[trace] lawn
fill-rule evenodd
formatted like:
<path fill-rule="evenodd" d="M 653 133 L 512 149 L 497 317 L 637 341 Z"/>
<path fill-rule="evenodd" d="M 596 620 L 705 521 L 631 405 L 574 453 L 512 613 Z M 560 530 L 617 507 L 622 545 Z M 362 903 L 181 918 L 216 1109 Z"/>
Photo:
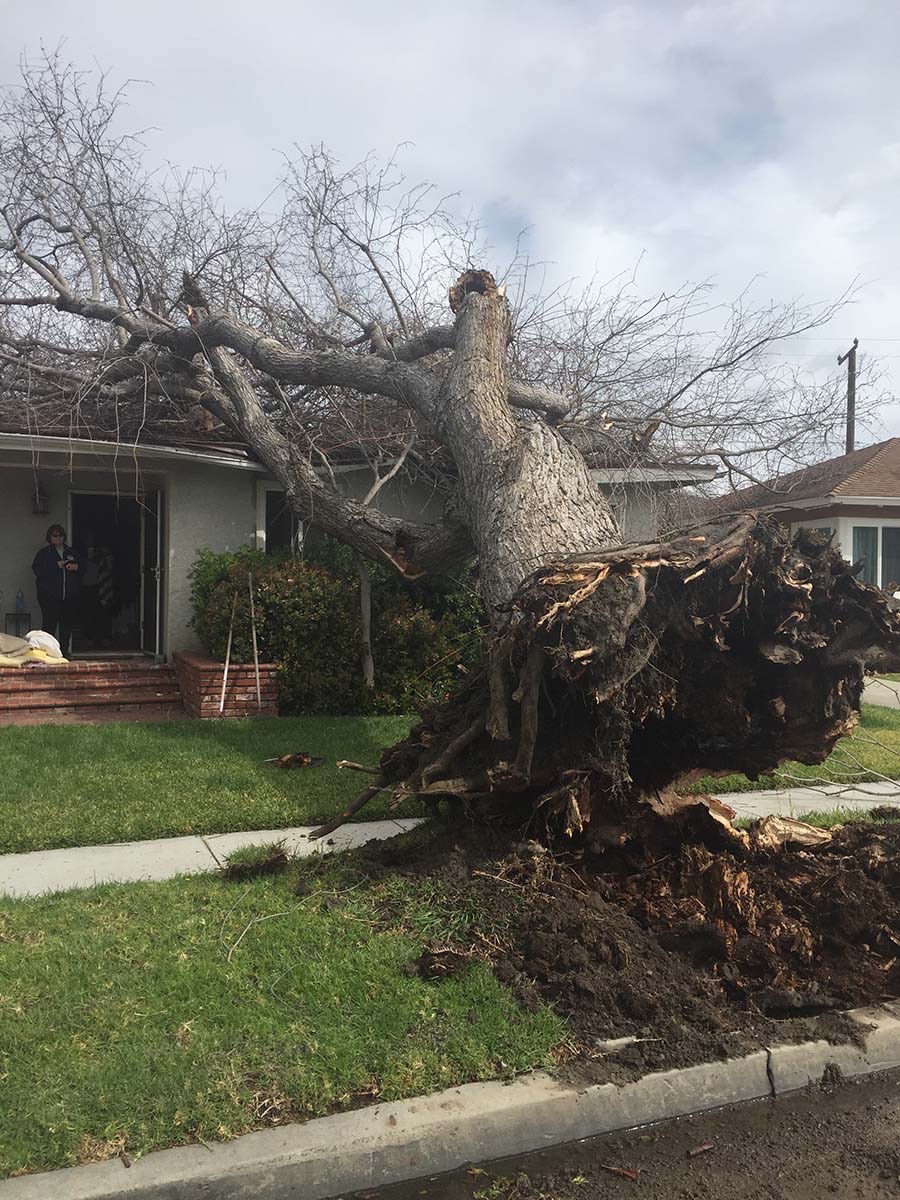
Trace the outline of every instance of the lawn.
<path fill-rule="evenodd" d="M 424 981 L 411 966 L 427 940 L 466 940 L 472 926 L 489 935 L 503 935 L 495 916 L 468 892 L 465 908 L 427 879 L 359 879 L 340 860 L 326 859 L 306 866 L 304 895 L 294 894 L 296 872 L 240 883 L 208 875 L 158 884 L 112 885 L 28 901 L 0 901 L 0 1175 L 59 1167 L 126 1153 L 132 1156 L 172 1144 L 229 1138 L 250 1129 L 548 1065 L 563 1035 L 562 1023 L 547 1009 L 526 1013 L 481 962 L 440 981 Z"/>
<path fill-rule="evenodd" d="M 723 794 L 802 786 L 814 783 L 855 784 L 880 778 L 900 779 L 900 710 L 874 705 L 863 705 L 860 724 L 851 736 L 841 741 L 827 761 L 817 767 L 796 763 L 785 763 L 770 775 L 765 775 L 754 781 L 742 775 L 702 778 L 684 791 Z"/>
<path fill-rule="evenodd" d="M 337 770 L 334 762 L 343 758 L 369 765 L 377 762 L 382 749 L 407 733 L 410 722 L 406 717 L 311 717 L 78 726 L 33 726 L 0 728 L 0 853 L 181 835 L 273 828 L 314 823 L 335 813 L 365 786 L 365 777 L 355 772 Z M 322 767 L 282 771 L 262 762 L 265 758 L 291 751 L 306 751 L 326 758 Z M 390 815 L 386 796 L 370 801 L 360 819 L 377 819 Z M 409 802 L 393 815 L 419 815 L 421 809 Z"/>

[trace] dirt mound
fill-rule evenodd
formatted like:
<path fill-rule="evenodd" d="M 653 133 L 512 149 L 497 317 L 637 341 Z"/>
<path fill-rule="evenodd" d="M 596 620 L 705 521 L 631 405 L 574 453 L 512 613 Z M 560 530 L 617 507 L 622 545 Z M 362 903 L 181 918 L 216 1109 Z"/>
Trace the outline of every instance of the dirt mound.
<path fill-rule="evenodd" d="M 484 830 L 413 836 L 370 845 L 356 854 L 356 868 L 368 875 L 396 872 L 439 879 L 453 896 L 469 889 L 505 931 L 492 950 L 493 969 L 527 1007 L 545 1000 L 568 1020 L 573 1053 L 567 1069 L 581 1078 L 623 1080 L 645 1072 L 744 1053 L 774 1043 L 823 1036 L 835 1041 L 859 1038 L 859 1027 L 840 1014 L 843 1009 L 900 997 L 900 823 L 844 826 L 827 843 L 809 848 L 732 852 L 691 844 L 656 857 L 648 848 L 616 847 L 600 857 L 560 859 L 533 842 L 499 856 L 500 843 L 488 844 Z"/>

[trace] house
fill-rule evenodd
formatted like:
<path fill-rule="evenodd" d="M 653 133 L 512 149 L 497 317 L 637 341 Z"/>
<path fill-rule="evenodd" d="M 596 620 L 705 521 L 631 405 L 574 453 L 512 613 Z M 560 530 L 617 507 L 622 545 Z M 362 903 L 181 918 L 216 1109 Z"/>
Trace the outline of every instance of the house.
<path fill-rule="evenodd" d="M 859 578 L 882 587 L 900 581 L 900 438 L 891 438 L 713 500 L 707 510 L 722 514 L 756 509 L 771 513 L 793 531 L 803 527 L 815 529 L 834 539 L 833 543 L 847 560 L 864 564 Z"/>
<path fill-rule="evenodd" d="M 0 509 L 4 516 L 0 538 L 0 629 L 23 633 L 41 623 L 30 565 L 50 523 L 63 524 L 71 543 L 92 556 L 115 599 L 111 621 L 104 630 L 77 630 L 72 653 L 142 654 L 168 661 L 175 651 L 198 649 L 190 623 L 190 570 L 201 547 L 222 551 L 250 543 L 267 551 L 302 545 L 302 530 L 285 504 L 283 490 L 244 447 L 183 436 L 169 441 L 149 432 L 126 443 L 94 436 L 77 437 L 17 431 L 0 432 Z M 609 496 L 629 541 L 655 537 L 659 515 L 669 491 L 711 478 L 714 468 L 653 461 L 625 461 L 606 454 L 589 457 L 593 477 Z M 376 502 L 386 512 L 426 522 L 440 518 L 446 486 L 439 474 L 422 465 L 398 473 L 380 492 Z M 330 471 L 344 494 L 362 497 L 371 483 L 370 467 L 353 454 L 338 455 Z M 25 614 L 16 614 L 15 597 L 22 591 Z"/>

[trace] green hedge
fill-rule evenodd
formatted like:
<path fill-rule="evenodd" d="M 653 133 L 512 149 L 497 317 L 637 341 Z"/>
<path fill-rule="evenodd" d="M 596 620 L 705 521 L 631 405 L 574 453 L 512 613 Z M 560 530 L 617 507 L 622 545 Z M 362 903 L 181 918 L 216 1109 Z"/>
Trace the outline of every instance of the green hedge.
<path fill-rule="evenodd" d="M 375 667 L 375 691 L 367 689 L 362 678 L 359 587 L 351 556 L 344 547 L 319 547 L 315 558 L 273 557 L 247 547 L 224 554 L 202 549 L 191 571 L 193 626 L 208 654 L 224 659 L 232 610 L 234 604 L 233 662 L 252 662 L 249 579 L 252 574 L 260 660 L 278 663 L 281 706 L 285 713 L 407 713 L 449 692 L 480 657 L 483 612 L 473 587 L 445 579 L 428 586 L 411 586 L 377 566 L 372 567 L 372 644 Z"/>

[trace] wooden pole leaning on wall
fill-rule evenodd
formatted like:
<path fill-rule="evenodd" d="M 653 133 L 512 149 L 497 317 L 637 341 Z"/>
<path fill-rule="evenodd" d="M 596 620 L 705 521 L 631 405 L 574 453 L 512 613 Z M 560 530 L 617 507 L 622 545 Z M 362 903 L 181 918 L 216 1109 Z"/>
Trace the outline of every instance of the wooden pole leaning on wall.
<path fill-rule="evenodd" d="M 233 599 L 223 674 L 219 711 L 221 716 L 224 712 L 227 680 L 230 662 L 237 600 L 237 592 L 235 592 Z"/>
<path fill-rule="evenodd" d="M 261 711 L 262 706 L 259 661 L 254 598 L 252 572 L 248 572 L 249 593 L 250 601 L 251 631 L 258 710 Z"/>

